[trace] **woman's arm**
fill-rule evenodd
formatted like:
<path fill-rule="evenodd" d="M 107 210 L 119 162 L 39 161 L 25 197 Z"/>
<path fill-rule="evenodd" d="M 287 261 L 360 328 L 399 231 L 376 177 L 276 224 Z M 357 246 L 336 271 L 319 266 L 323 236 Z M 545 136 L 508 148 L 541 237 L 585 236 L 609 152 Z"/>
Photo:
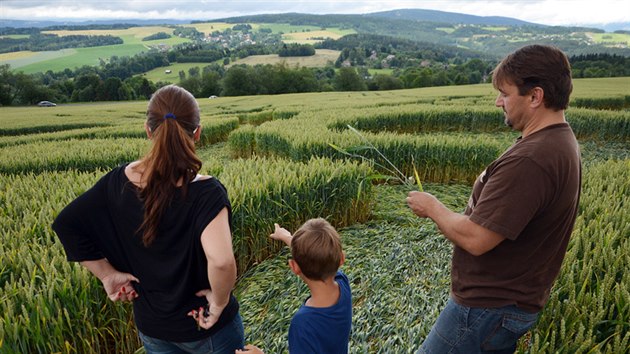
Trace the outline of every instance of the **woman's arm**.
<path fill-rule="evenodd" d="M 200 326 L 207 329 L 216 323 L 223 310 L 229 302 L 231 293 L 236 281 L 236 263 L 232 247 L 232 237 L 228 217 L 228 210 L 225 206 L 219 213 L 207 226 L 202 233 L 201 237 L 201 241 L 208 264 L 208 277 L 211 288 L 211 291 L 202 291 L 198 294 L 205 295 L 209 302 L 209 316 L 196 316 Z"/>
<path fill-rule="evenodd" d="M 97 260 L 83 261 L 79 263 L 85 267 L 102 282 L 104 288 L 111 301 L 131 301 L 138 297 L 131 283 L 133 281 L 139 283 L 139 280 L 131 274 L 117 271 L 105 258 Z"/>

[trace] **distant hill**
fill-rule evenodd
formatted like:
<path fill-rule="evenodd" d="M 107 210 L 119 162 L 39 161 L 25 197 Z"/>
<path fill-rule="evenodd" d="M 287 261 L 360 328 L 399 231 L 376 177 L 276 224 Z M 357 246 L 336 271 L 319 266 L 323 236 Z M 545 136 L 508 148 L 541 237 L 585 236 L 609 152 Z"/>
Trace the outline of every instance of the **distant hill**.
<path fill-rule="evenodd" d="M 612 23 L 605 23 L 593 24 L 589 24 L 588 27 L 591 27 L 600 28 L 608 32 L 623 31 L 630 31 L 630 22 L 614 22 Z"/>
<path fill-rule="evenodd" d="M 457 13 L 433 10 L 415 9 L 402 9 L 380 12 L 366 14 L 363 16 L 372 17 L 379 17 L 393 19 L 400 19 L 416 21 L 422 21 L 455 24 L 468 24 L 498 26 L 545 26 L 508 17 L 492 16 L 479 16 Z"/>
<path fill-rule="evenodd" d="M 350 29 L 362 34 L 374 34 L 455 47 L 481 53 L 498 59 L 524 45 L 533 44 L 547 44 L 557 46 L 570 55 L 580 55 L 602 53 L 630 56 L 630 49 L 625 43 L 620 46 L 607 44 L 590 38 L 587 33 L 602 33 L 606 31 L 595 28 L 555 26 L 547 26 L 505 17 L 484 17 L 437 11 L 408 9 L 360 15 L 319 15 L 296 13 L 252 15 L 219 19 L 215 21 L 231 23 L 282 23 L 294 25 L 307 25 L 325 28 L 331 27 Z"/>
<path fill-rule="evenodd" d="M 22 20 L 0 19 L 0 28 L 6 27 L 19 28 L 42 28 L 54 26 L 79 26 L 100 25 L 127 24 L 131 24 L 139 26 L 164 25 L 165 24 L 175 25 L 180 24 L 187 24 L 191 21 L 166 19 L 146 20 L 135 19 L 121 20 L 109 20 L 79 21 L 32 21 Z"/>

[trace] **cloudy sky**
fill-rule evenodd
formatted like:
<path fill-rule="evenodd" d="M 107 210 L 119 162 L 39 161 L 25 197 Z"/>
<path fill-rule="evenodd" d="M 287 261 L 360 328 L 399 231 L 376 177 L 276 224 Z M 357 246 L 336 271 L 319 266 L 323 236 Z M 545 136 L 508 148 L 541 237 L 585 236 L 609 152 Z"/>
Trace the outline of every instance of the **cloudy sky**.
<path fill-rule="evenodd" d="M 626 0 L 388 0 L 365 0 L 361 1 L 347 0 L 284 0 L 270 1 L 248 0 L 200 0 L 196 1 L 156 0 L 46 0 L 39 1 L 23 0 L 0 0 L 0 18 L 5 19 L 38 20 L 75 20 L 79 21 L 97 19 L 159 19 L 210 20 L 219 18 L 252 14 L 293 12 L 319 14 L 359 14 L 407 8 L 429 9 L 483 16 L 503 16 L 546 25 L 580 25 L 630 22 L 630 1 Z"/>

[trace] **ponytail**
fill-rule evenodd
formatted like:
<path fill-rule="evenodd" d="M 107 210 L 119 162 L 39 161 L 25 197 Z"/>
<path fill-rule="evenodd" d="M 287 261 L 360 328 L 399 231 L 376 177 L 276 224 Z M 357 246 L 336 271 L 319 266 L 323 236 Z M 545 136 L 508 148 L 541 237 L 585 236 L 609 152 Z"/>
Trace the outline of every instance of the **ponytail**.
<path fill-rule="evenodd" d="M 143 179 L 147 182 L 139 192 L 139 197 L 144 203 L 144 218 L 140 228 L 144 245 L 149 246 L 157 236 L 158 228 L 164 212 L 172 201 L 179 182 L 181 183 L 182 197 L 186 195 L 188 183 L 192 181 L 200 170 L 202 163 L 195 153 L 194 135 L 199 126 L 199 109 L 195 98 L 188 92 L 182 88 L 170 84 L 158 90 L 152 97 L 149 103 L 147 114 L 147 124 L 152 136 L 152 147 L 148 154 L 140 161 L 143 168 Z"/>

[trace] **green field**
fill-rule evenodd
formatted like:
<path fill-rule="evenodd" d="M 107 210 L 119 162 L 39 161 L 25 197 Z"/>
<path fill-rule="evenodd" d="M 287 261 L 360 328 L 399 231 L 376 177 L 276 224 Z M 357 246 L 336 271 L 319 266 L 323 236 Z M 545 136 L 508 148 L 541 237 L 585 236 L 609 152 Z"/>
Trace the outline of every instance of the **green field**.
<path fill-rule="evenodd" d="M 201 69 L 206 66 L 210 65 L 210 63 L 176 63 L 165 67 L 158 67 L 141 75 L 154 82 L 160 82 L 177 83 L 180 81 L 179 76 L 179 72 L 183 70 L 188 78 L 188 70 L 194 67 L 198 67 Z M 168 70 L 172 71 L 169 73 L 165 72 Z M 219 62 L 222 64 L 222 61 Z"/>
<path fill-rule="evenodd" d="M 300 66 L 301 67 L 324 67 L 330 62 L 335 62 L 339 55 L 340 51 L 321 49 L 317 49 L 315 56 L 303 57 L 280 57 L 277 55 L 256 55 L 237 60 L 227 65 L 226 68 L 236 65 L 244 64 L 253 66 L 259 64 L 264 65 L 268 64 L 273 65 L 285 62 L 290 67 Z M 168 66 L 157 68 L 147 72 L 143 76 L 154 82 L 162 81 L 163 82 L 175 83 L 179 82 L 179 71 L 183 70 L 188 75 L 189 68 L 198 67 L 201 69 L 211 63 L 176 63 Z M 219 59 L 218 63 L 222 65 L 223 61 Z M 167 74 L 166 70 L 172 70 Z"/>
<path fill-rule="evenodd" d="M 412 175 L 411 161 L 415 161 L 425 190 L 434 194 L 453 210 L 464 210 L 472 183 L 480 171 L 514 141 L 517 135 L 504 126 L 502 111 L 493 105 L 497 94 L 490 84 L 390 91 L 315 93 L 199 99 L 204 136 L 196 149 L 203 162 L 202 172 L 216 176 L 226 185 L 233 208 L 233 238 L 239 273 L 235 294 L 240 303 L 247 341 L 263 348 L 268 353 L 286 353 L 289 320 L 308 294 L 308 288 L 286 268 L 288 251 L 268 238 L 275 221 L 292 230 L 309 218 L 319 216 L 329 219 L 340 231 L 347 259 L 343 268 L 351 280 L 353 295 L 353 323 L 349 353 L 415 353 L 430 329 L 449 295 L 451 245 L 430 221 L 419 219 L 404 205 L 407 192 L 418 188 L 406 177 Z M 113 166 L 140 157 L 149 146 L 143 127 L 147 101 L 60 105 L 56 107 L 0 107 L 0 258 L 0 286 L 6 296 L 0 296 L 0 353 L 143 353 L 132 321 L 131 306 L 111 303 L 103 292 L 100 282 L 77 264 L 68 263 L 50 224 L 62 207 L 85 190 Z M 630 111 L 570 107 L 565 116 L 578 136 L 583 158 L 583 187 L 578 217 L 562 270 L 537 324 L 519 344 L 518 353 L 628 353 L 630 338 L 630 274 L 627 269 L 630 252 L 630 213 Z M 625 99 L 630 78 L 575 79 L 573 100 Z M 331 143 L 344 149 L 364 145 L 366 140 L 379 149 L 405 175 L 386 184 L 377 174 L 395 175 L 378 166 L 384 162 L 370 148 L 353 157 L 332 148 Z M 361 138 L 347 128 L 348 124 L 361 131 Z"/>
<path fill-rule="evenodd" d="M 256 55 L 237 60 L 229 64 L 228 67 L 233 65 L 244 64 L 250 65 L 265 64 L 276 64 L 284 62 L 291 67 L 298 65 L 301 67 L 324 67 L 330 62 L 335 62 L 339 56 L 340 51 L 324 49 L 317 49 L 315 55 L 303 57 L 281 57 L 275 54 L 269 55 Z"/>
<path fill-rule="evenodd" d="M 439 30 L 451 34 L 449 33 L 453 33 L 455 30 L 455 28 L 451 27 L 436 27 L 436 30 Z"/>
<path fill-rule="evenodd" d="M 504 31 L 508 30 L 508 27 L 500 26 L 487 26 L 485 27 L 481 27 L 485 30 L 496 32 L 500 31 Z"/>
<path fill-rule="evenodd" d="M 253 31 L 258 30 L 262 28 L 267 29 L 271 29 L 272 33 L 283 33 L 282 40 L 288 43 L 304 43 L 313 44 L 322 40 L 315 38 L 328 38 L 337 39 L 345 35 L 356 33 L 354 30 L 343 30 L 339 28 L 328 28 L 322 29 L 321 27 L 304 25 L 278 24 L 272 23 L 251 24 Z M 207 36 L 214 31 L 222 31 L 229 28 L 232 28 L 235 24 L 224 23 L 220 22 L 211 22 L 209 23 L 197 23 L 184 26 L 189 27 L 193 27 Z"/>
<path fill-rule="evenodd" d="M 156 26 L 147 26 L 145 27 L 133 27 L 122 30 L 81 30 L 71 31 L 65 30 L 44 32 L 60 35 L 113 35 L 123 39 L 124 44 L 86 48 L 66 49 L 57 51 L 35 52 L 17 52 L 0 54 L 0 64 L 10 64 L 13 69 L 29 74 L 48 71 L 62 71 L 67 68 L 71 69 L 85 65 L 96 66 L 103 60 L 107 61 L 112 56 L 131 56 L 146 51 L 151 47 L 163 46 L 167 47 L 190 41 L 176 36 L 162 40 L 144 41 L 140 39 L 159 32 L 174 33 L 172 28 Z M 313 37 L 331 38 L 336 39 L 347 34 L 356 32 L 352 30 L 342 30 L 338 28 L 328 28 L 324 30 L 315 26 L 295 26 L 287 24 L 252 24 L 253 29 L 264 28 L 270 28 L 275 33 L 284 32 L 283 40 L 287 42 L 304 43 L 313 43 L 318 42 Z M 310 59 L 287 59 L 288 65 L 315 66 L 324 66 L 332 54 L 324 52 Z M 216 30 L 221 31 L 234 26 L 233 24 L 215 22 L 183 25 L 187 27 L 193 27 L 207 35 Z M 249 59 L 255 63 L 276 63 L 272 58 Z M 160 77 L 154 72 L 146 74 L 150 77 Z M 164 77 L 162 81 L 170 81 L 171 77 Z"/>
<path fill-rule="evenodd" d="M 383 75 L 392 75 L 394 71 L 394 69 L 370 69 L 368 70 L 371 75 L 378 75 L 376 74 Z"/>
<path fill-rule="evenodd" d="M 19 39 L 29 38 L 29 35 L 24 35 L 15 34 L 11 35 L 0 35 L 0 38 L 4 38 Z"/>
<path fill-rule="evenodd" d="M 212 32 L 217 31 L 223 31 L 234 26 L 234 24 L 227 23 L 221 22 L 209 22 L 208 23 L 204 23 L 186 24 L 181 26 L 186 27 L 193 27 L 198 31 L 204 33 L 206 37 L 212 33 Z"/>
<path fill-rule="evenodd" d="M 630 92 L 630 77 L 617 77 L 615 78 L 598 78 L 578 79 L 574 80 L 574 88 L 571 98 L 594 98 L 617 97 L 621 95 L 628 95 Z"/>
<path fill-rule="evenodd" d="M 188 40 L 175 36 L 164 40 L 142 41 L 143 37 L 159 32 L 173 33 L 173 29 L 166 27 L 134 27 L 125 30 L 88 30 L 66 31 L 51 31 L 45 32 L 60 35 L 76 34 L 81 35 L 109 35 L 117 36 L 123 39 L 124 44 L 83 48 L 67 49 L 45 52 L 17 52 L 22 54 L 8 53 L 0 54 L 0 64 L 8 63 L 13 68 L 28 74 L 49 71 L 62 71 L 66 68 L 76 68 L 84 65 L 97 66 L 101 60 L 107 61 L 111 56 L 132 56 L 147 51 L 152 47 L 162 45 L 171 46 L 189 41 Z"/>
<path fill-rule="evenodd" d="M 622 33 L 586 33 L 593 39 L 595 43 L 608 45 L 623 44 L 627 47 L 630 46 L 630 34 Z"/>

